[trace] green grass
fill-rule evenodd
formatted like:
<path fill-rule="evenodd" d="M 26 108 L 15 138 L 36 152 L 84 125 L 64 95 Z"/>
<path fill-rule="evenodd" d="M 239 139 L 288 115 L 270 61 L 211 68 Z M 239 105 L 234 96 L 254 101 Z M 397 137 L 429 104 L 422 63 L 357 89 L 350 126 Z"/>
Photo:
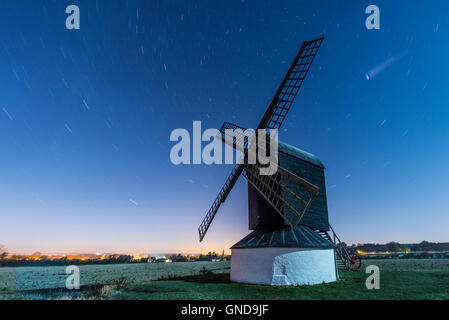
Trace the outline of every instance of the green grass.
<path fill-rule="evenodd" d="M 249 299 L 274 300 L 278 299 L 285 300 L 336 299 L 341 300 L 380 299 L 384 300 L 403 299 L 449 299 L 449 270 L 418 270 L 414 271 L 381 271 L 380 290 L 366 290 L 365 282 L 368 275 L 361 271 L 353 273 L 345 272 L 341 274 L 340 280 L 334 283 L 311 286 L 291 287 L 278 287 L 254 285 L 243 285 L 230 282 L 228 273 L 201 278 L 195 277 L 187 277 L 182 281 L 178 280 L 170 281 L 152 281 L 129 287 L 111 297 L 113 299 L 131 299 L 135 300 L 144 299 L 157 300 L 200 299 L 228 300 Z"/>
<path fill-rule="evenodd" d="M 0 299 L 151 299 L 192 299 L 196 300 L 207 299 L 229 300 L 248 299 L 291 299 L 295 300 L 310 299 L 449 299 L 449 260 L 403 260 L 390 259 L 386 260 L 365 260 L 361 270 L 355 273 L 343 272 L 338 282 L 313 286 L 289 287 L 275 287 L 232 283 L 229 279 L 229 262 L 208 263 L 204 262 L 188 263 L 87 266 L 81 266 L 81 290 L 69 291 L 65 289 L 65 268 L 53 267 L 0 268 Z M 380 268 L 380 290 L 368 290 L 365 286 L 366 277 L 365 268 L 372 263 Z M 203 268 L 214 271 L 213 275 L 197 276 Z M 123 278 L 124 285 L 117 286 L 117 280 Z M 159 281 L 160 277 L 177 279 Z"/>

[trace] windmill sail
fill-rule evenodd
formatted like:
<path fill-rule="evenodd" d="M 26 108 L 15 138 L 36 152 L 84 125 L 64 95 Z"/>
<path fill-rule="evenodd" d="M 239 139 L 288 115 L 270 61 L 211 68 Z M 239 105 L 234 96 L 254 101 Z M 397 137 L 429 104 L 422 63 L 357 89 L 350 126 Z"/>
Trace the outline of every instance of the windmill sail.
<path fill-rule="evenodd" d="M 199 233 L 200 242 L 202 241 L 214 218 L 218 210 L 221 205 L 225 201 L 231 190 L 235 184 L 243 170 L 243 166 L 240 164 L 236 165 L 219 193 L 213 204 L 210 208 L 198 229 Z"/>
<path fill-rule="evenodd" d="M 313 199 L 318 195 L 319 191 L 317 187 L 303 179 L 284 169 L 279 168 L 277 173 L 272 176 L 258 174 L 259 170 L 257 165 L 244 165 L 245 172 L 243 174 L 250 184 L 262 195 L 292 228 L 296 227 L 302 218 Z"/>
<path fill-rule="evenodd" d="M 296 97 L 320 47 L 324 37 L 318 39 L 304 42 L 298 54 L 289 69 L 281 85 L 268 108 L 257 129 L 279 129 L 281 126 Z M 214 218 L 220 206 L 226 199 L 239 177 L 243 170 L 243 164 L 238 164 L 234 168 L 208 212 L 199 227 L 199 231 L 200 241 L 202 241 Z"/>
<path fill-rule="evenodd" d="M 234 130 L 239 129 L 243 131 L 246 131 L 247 129 L 243 127 L 236 124 L 235 124 L 228 122 L 224 122 L 221 128 L 220 127 L 220 132 L 223 134 L 225 134 L 225 130 L 228 129 Z"/>
<path fill-rule="evenodd" d="M 282 83 L 260 123 L 259 128 L 279 129 L 282 125 L 305 79 L 323 41 L 324 37 L 318 39 L 304 42 L 298 54 L 286 75 Z"/>
<path fill-rule="evenodd" d="M 255 132 L 248 132 L 246 128 L 240 126 L 229 122 L 224 122 L 220 130 L 220 135 L 219 133 L 218 138 L 222 140 L 222 141 L 235 149 L 243 152 L 247 151 L 248 147 L 252 140 L 251 140 L 254 136 Z M 233 130 L 231 136 L 228 130 Z"/>

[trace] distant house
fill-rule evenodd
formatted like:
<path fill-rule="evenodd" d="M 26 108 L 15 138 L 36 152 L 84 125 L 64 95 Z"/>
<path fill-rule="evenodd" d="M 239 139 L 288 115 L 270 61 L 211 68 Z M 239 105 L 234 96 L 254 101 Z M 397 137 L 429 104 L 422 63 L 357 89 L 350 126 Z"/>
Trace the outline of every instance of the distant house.
<path fill-rule="evenodd" d="M 154 257 L 149 257 L 147 262 L 150 263 L 154 263 L 156 260 L 156 258 Z"/>

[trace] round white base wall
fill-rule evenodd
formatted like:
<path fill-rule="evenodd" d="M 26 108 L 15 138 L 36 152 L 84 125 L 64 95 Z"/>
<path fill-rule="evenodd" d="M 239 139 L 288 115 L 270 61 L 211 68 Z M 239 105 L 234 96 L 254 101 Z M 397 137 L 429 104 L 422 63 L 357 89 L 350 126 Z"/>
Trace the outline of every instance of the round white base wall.
<path fill-rule="evenodd" d="M 290 248 L 258 248 L 254 249 L 232 249 L 231 266 L 231 280 L 239 283 L 273 285 L 311 285 L 336 281 L 335 257 L 333 249 L 326 249 L 322 250 L 312 249 Z"/>

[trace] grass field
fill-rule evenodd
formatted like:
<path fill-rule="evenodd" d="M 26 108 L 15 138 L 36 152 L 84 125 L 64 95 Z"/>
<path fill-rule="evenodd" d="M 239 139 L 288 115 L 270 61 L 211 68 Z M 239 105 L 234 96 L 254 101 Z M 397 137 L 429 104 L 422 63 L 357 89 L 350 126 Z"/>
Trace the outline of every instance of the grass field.
<path fill-rule="evenodd" d="M 65 286 L 65 267 L 33 268 L 0 268 L 0 299 L 122 299 L 287 299 L 439 299 L 449 299 L 449 260 L 365 260 L 361 270 L 354 273 L 342 272 L 338 281 L 334 283 L 299 287 L 277 287 L 235 284 L 229 281 L 229 262 L 209 262 L 162 264 L 147 264 L 92 266 L 81 267 L 81 281 L 82 287 L 80 291 L 66 291 Z M 368 290 L 365 286 L 366 277 L 365 267 L 371 263 L 380 267 L 380 290 Z M 212 270 L 214 274 L 205 276 L 197 276 L 201 268 Z M 162 276 L 167 277 L 176 275 L 178 280 L 155 280 Z"/>
<path fill-rule="evenodd" d="M 196 263 L 185 262 L 168 264 L 160 263 L 97 265 L 80 266 L 80 280 L 82 288 L 96 291 L 98 286 L 103 285 L 113 287 L 115 282 L 119 279 L 123 279 L 128 284 L 132 284 L 145 283 L 152 280 L 156 280 L 162 276 L 181 275 L 189 275 L 198 274 L 203 267 L 214 272 L 214 273 L 229 272 L 230 262 L 194 262 Z M 50 298 L 80 296 L 75 292 L 67 292 L 65 288 L 67 276 L 66 271 L 66 267 L 62 266 L 50 267 L 14 267 L 0 268 L 0 299 L 46 299 Z"/>

